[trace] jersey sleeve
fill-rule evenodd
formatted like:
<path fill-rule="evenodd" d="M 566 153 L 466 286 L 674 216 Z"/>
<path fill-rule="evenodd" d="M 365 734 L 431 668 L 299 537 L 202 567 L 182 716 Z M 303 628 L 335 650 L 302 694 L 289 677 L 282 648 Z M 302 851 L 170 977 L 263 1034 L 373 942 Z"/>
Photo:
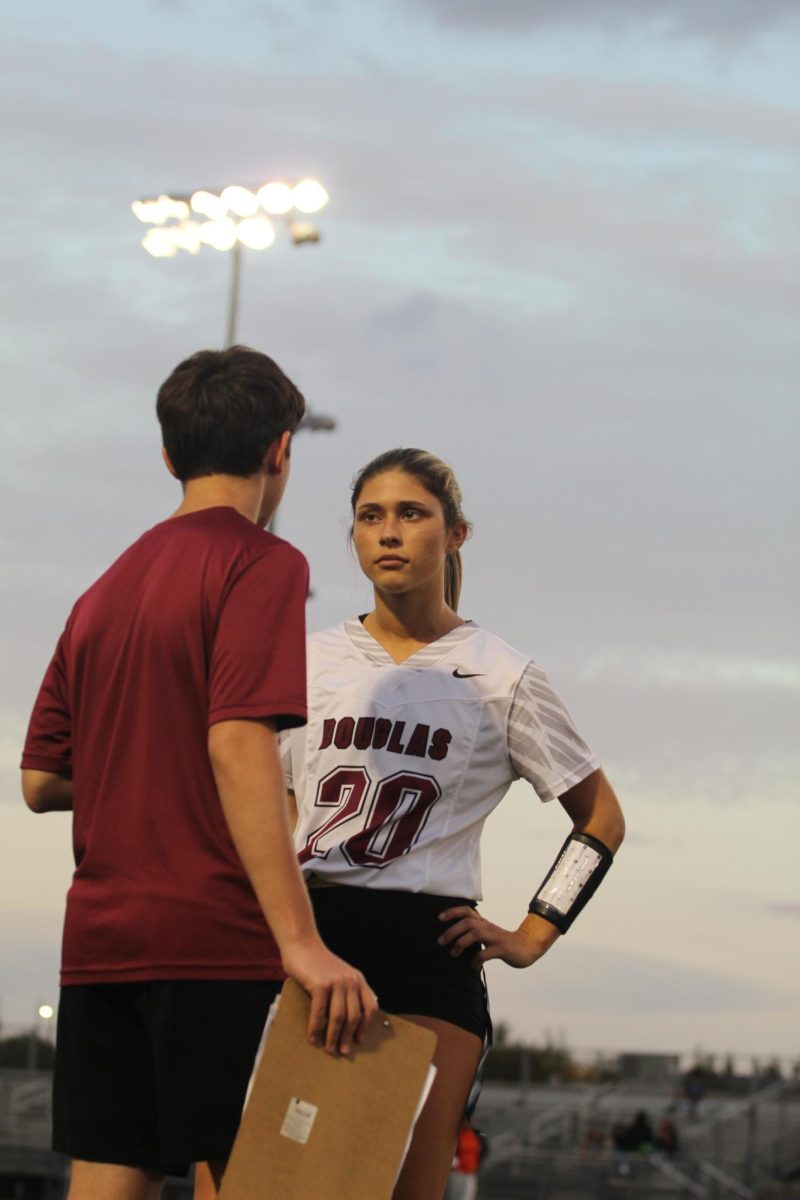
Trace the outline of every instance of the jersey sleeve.
<path fill-rule="evenodd" d="M 305 724 L 307 716 L 305 650 L 305 605 L 308 589 L 308 569 L 304 557 L 286 542 L 276 542 L 272 547 L 250 563 L 235 579 L 224 601 L 213 643 L 208 680 L 209 724 L 231 719 L 272 719 L 279 729 Z"/>
<path fill-rule="evenodd" d="M 66 630 L 60 638 L 36 699 L 29 724 L 21 764 L 22 769 L 40 770 L 62 775 L 71 775 L 72 759 L 72 720 L 69 699 L 66 664 Z"/>
<path fill-rule="evenodd" d="M 279 741 L 279 746 L 280 758 L 285 780 L 286 787 L 288 791 L 294 791 L 292 760 L 292 738 L 288 729 L 281 733 Z"/>
<path fill-rule="evenodd" d="M 601 766 L 599 761 L 577 732 L 563 703 L 550 684 L 544 671 L 531 661 L 523 671 L 517 683 L 509 714 L 507 734 L 509 756 L 517 775 L 529 781 L 543 801 L 554 800 Z"/>

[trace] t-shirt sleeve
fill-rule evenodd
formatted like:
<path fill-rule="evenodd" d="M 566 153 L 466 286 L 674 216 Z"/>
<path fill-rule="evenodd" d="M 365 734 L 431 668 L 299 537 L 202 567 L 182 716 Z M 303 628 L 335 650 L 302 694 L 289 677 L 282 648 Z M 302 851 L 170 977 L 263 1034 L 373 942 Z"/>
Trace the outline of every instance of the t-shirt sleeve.
<path fill-rule="evenodd" d="M 71 775 L 72 761 L 72 721 L 69 699 L 66 664 L 66 641 L 67 635 L 66 630 L 60 638 L 36 699 L 28 727 L 21 764 L 22 769 L 40 770 L 62 775 Z"/>
<path fill-rule="evenodd" d="M 517 683 L 509 715 L 507 735 L 509 756 L 517 774 L 531 783 L 542 801 L 554 800 L 599 768 L 600 762 L 577 732 L 563 703 L 550 684 L 544 671 L 532 662 L 526 666 Z"/>
<path fill-rule="evenodd" d="M 245 567 L 231 585 L 222 607 L 212 648 L 208 684 L 210 724 L 229 719 L 272 719 L 279 729 L 304 724 L 307 718 L 305 648 L 305 606 L 308 590 L 308 567 L 302 555 L 287 543 L 277 542 Z"/>

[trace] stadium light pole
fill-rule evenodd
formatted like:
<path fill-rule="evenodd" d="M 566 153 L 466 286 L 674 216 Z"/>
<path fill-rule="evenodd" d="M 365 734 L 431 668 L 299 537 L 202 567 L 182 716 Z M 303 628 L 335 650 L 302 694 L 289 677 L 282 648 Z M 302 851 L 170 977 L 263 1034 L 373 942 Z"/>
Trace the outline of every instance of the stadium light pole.
<path fill-rule="evenodd" d="M 204 245 L 232 255 L 232 269 L 225 342 L 225 348 L 235 344 L 238 319 L 243 245 L 255 250 L 268 250 L 276 241 L 275 220 L 283 221 L 292 243 L 297 246 L 320 242 L 319 228 L 307 218 L 320 211 L 329 201 L 328 191 L 317 181 L 307 177 L 292 185 L 282 181 L 271 181 L 257 187 L 229 185 L 216 192 L 201 189 L 190 194 L 162 195 L 135 200 L 131 207 L 135 216 L 149 227 L 142 241 L 143 248 L 155 258 L 173 258 L 181 249 L 196 256 Z M 336 419 L 307 410 L 300 428 L 312 431 L 334 431 Z"/>
<path fill-rule="evenodd" d="M 172 258 L 181 250 L 195 255 L 205 246 L 232 254 L 232 272 L 225 345 L 230 346 L 235 342 L 238 319 L 242 249 L 267 250 L 276 240 L 275 219 L 283 220 L 293 245 L 313 244 L 320 241 L 320 230 L 307 218 L 323 209 L 329 198 L 326 189 L 316 180 L 304 179 L 292 185 L 279 181 L 271 181 L 257 188 L 229 185 L 216 192 L 201 189 L 190 194 L 162 195 L 135 200 L 131 206 L 135 216 L 150 226 L 142 240 L 143 248 L 155 258 Z"/>
<path fill-rule="evenodd" d="M 29 1034 L 27 1052 L 27 1061 L 26 1065 L 28 1070 L 36 1070 L 38 1063 L 38 1046 L 40 1037 L 44 1042 L 50 1040 L 47 1035 L 48 1025 L 55 1015 L 55 1010 L 51 1004 L 39 1004 L 37 1008 L 36 1015 L 38 1019 L 32 1026 Z"/>

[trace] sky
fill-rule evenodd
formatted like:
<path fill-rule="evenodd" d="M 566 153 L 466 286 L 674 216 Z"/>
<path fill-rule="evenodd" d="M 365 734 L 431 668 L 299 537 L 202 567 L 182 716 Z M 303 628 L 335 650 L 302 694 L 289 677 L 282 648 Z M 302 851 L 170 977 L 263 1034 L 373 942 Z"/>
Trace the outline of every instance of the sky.
<path fill-rule="evenodd" d="M 461 611 L 542 663 L 610 776 L 626 812 L 629 834 L 606 883 L 566 938 L 528 972 L 490 967 L 494 1015 L 523 1040 L 562 1039 L 571 1047 L 799 1056 L 796 1005 L 800 946 L 797 562 L 800 339 L 797 326 L 800 91 L 795 80 L 800 20 L 789 0 L 326 0 L 291 6 L 283 0 L 159 0 L 130 5 L 34 0 L 4 16 L 2 197 L 2 563 L 0 747 L 0 1016 L 8 1029 L 23 1024 L 56 992 L 60 925 L 71 865 L 68 817 L 29 815 L 19 798 L 18 761 L 31 703 L 72 601 L 130 541 L 177 506 L 176 488 L 160 464 L 154 392 L 180 359 L 225 337 L 231 261 L 218 251 L 155 261 L 142 250 L 132 199 L 314 175 L 330 190 L 318 245 L 292 246 L 282 233 L 269 252 L 245 251 L 237 338 L 274 356 L 337 431 L 300 436 L 278 530 L 306 553 L 313 573 L 312 630 L 370 607 L 346 540 L 350 480 L 361 464 L 390 445 L 422 445 L 453 463 L 472 523 Z M 517 783 L 486 826 L 483 912 L 516 925 L 568 829 L 565 815 Z"/>

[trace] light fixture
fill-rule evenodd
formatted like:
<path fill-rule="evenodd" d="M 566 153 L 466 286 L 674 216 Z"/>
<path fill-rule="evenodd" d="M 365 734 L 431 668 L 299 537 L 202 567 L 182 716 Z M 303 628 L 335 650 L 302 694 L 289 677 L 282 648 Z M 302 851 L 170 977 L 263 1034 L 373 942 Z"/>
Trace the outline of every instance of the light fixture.
<path fill-rule="evenodd" d="M 239 217 L 244 218 L 253 216 L 258 211 L 259 202 L 256 196 L 250 189 L 236 185 L 223 188 L 220 199 L 225 209 Z"/>
<path fill-rule="evenodd" d="M 191 210 L 212 220 L 220 218 L 225 215 L 225 207 L 220 197 L 208 191 L 201 190 L 194 193 L 190 199 Z"/>
<path fill-rule="evenodd" d="M 235 221 L 228 217 L 223 217 L 217 220 L 208 221 L 201 224 L 199 230 L 199 240 L 204 244 L 208 245 L 217 250 L 224 251 L 232 249 L 236 243 L 236 235 L 237 225 Z"/>
<path fill-rule="evenodd" d="M 315 213 L 325 206 L 329 198 L 327 191 L 321 184 L 312 179 L 306 179 L 295 185 L 292 190 L 292 198 L 293 206 L 303 213 Z"/>
<path fill-rule="evenodd" d="M 288 227 L 293 244 L 298 245 L 319 242 L 321 237 L 319 230 L 312 224 L 308 222 L 303 222 L 291 221 Z"/>
<path fill-rule="evenodd" d="M 237 226 L 236 235 L 243 244 L 253 249 L 260 250 L 269 248 L 275 240 L 275 231 L 271 222 L 265 216 L 256 216 L 241 220 Z"/>
<path fill-rule="evenodd" d="M 271 215 L 282 215 L 288 212 L 292 206 L 292 189 L 286 184 L 282 182 L 271 182 L 260 188 L 257 193 L 257 198 L 262 208 Z"/>
<path fill-rule="evenodd" d="M 328 192 L 317 180 L 306 178 L 294 184 L 281 180 L 273 180 L 251 188 L 232 183 L 218 192 L 201 188 L 186 196 L 161 195 L 134 200 L 131 208 L 137 218 L 150 226 L 142 240 L 143 247 L 155 258 L 174 258 L 180 249 L 196 256 L 204 245 L 222 252 L 233 251 L 233 271 L 226 339 L 226 346 L 234 343 L 237 320 L 242 245 L 254 250 L 266 250 L 276 241 L 276 231 L 271 217 L 284 219 L 291 242 L 295 245 L 319 242 L 320 234 L 316 226 L 296 217 L 318 212 L 329 200 Z"/>

